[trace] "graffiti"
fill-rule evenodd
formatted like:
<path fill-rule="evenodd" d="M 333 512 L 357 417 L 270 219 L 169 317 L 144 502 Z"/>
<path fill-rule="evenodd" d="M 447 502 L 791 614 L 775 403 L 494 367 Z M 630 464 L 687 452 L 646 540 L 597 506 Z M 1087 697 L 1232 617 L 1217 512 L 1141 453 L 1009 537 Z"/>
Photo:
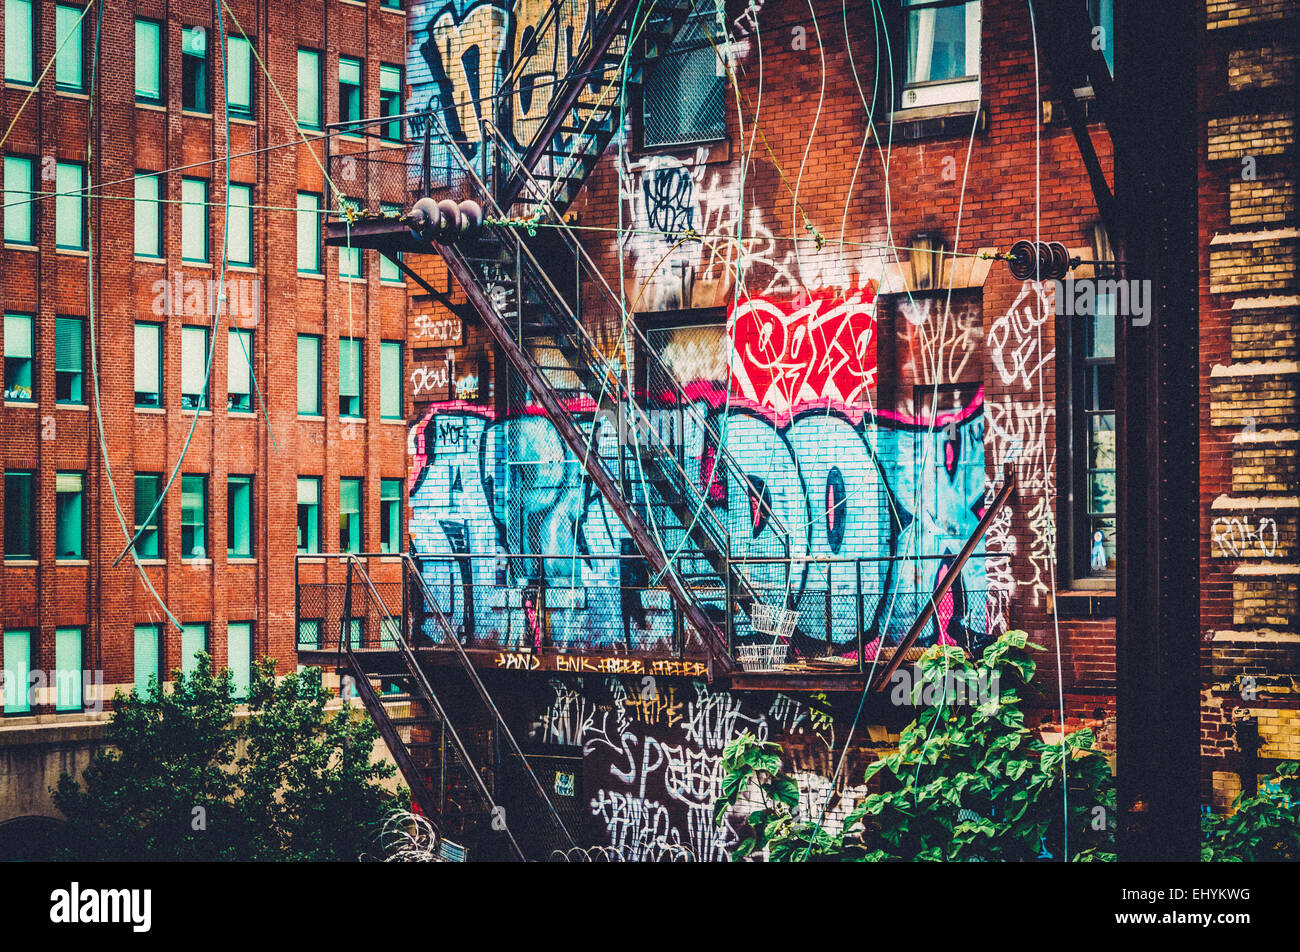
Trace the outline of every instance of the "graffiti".
<path fill-rule="evenodd" d="M 463 323 L 459 316 L 433 317 L 427 314 L 421 314 L 414 317 L 412 321 L 413 332 L 410 337 L 412 346 L 423 347 L 459 346 L 463 344 Z"/>
<path fill-rule="evenodd" d="M 683 232 L 694 227 L 693 181 L 686 167 L 679 165 L 669 165 L 649 171 L 642 181 L 647 216 L 651 227 L 664 231 L 664 241 L 672 242 Z"/>
<path fill-rule="evenodd" d="M 733 307 L 728 319 L 728 334 L 736 353 L 732 368 L 734 387 L 741 396 L 774 409 L 779 417 L 789 414 L 796 405 L 826 401 L 835 406 L 855 407 L 876 379 L 876 320 L 872 287 L 842 300 L 829 291 L 815 294 L 804 304 L 781 304 L 762 298 L 747 298 Z"/>
<path fill-rule="evenodd" d="M 1278 553 L 1279 531 L 1276 521 L 1270 517 L 1260 517 L 1255 524 L 1250 517 L 1222 516 L 1214 518 L 1211 534 L 1215 557 L 1238 558 L 1274 558 Z"/>
<path fill-rule="evenodd" d="M 413 390 L 413 398 L 418 399 L 422 393 L 432 393 L 436 391 L 445 394 L 449 385 L 449 366 L 445 364 L 440 366 L 436 365 L 416 366 L 410 374 L 410 380 Z"/>

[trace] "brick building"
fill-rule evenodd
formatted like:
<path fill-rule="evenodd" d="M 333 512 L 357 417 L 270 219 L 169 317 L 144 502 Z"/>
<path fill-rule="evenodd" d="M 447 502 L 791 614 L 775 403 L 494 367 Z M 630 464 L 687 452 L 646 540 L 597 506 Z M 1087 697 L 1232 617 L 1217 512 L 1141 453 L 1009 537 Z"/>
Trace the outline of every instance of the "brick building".
<path fill-rule="evenodd" d="M 3 818 L 51 811 L 45 788 L 63 767 L 82 761 L 102 700 L 187 663 L 199 646 L 246 683 L 252 659 L 272 656 L 284 671 L 295 666 L 295 553 L 347 548 L 397 551 L 406 442 L 402 387 L 407 296 L 400 273 L 375 257 L 323 248 L 317 217 L 335 198 L 323 172 L 327 123 L 400 111 L 405 53 L 405 13 L 396 0 L 202 3 L 63 4 L 48 0 L 7 0 L 3 19 L 4 231 L 0 287 L 6 377 L 0 416 L 0 465 L 4 472 L 4 557 L 0 567 L 0 608 L 5 670 L 14 676 L 3 723 Z M 144 522 L 173 471 L 175 479 L 154 519 Z M 227 300 L 216 323 L 225 244 Z M 133 558 L 118 556 L 141 527 Z M 231 39 L 223 72 L 221 26 Z M 34 691 L 17 686 L 32 672 Z"/>

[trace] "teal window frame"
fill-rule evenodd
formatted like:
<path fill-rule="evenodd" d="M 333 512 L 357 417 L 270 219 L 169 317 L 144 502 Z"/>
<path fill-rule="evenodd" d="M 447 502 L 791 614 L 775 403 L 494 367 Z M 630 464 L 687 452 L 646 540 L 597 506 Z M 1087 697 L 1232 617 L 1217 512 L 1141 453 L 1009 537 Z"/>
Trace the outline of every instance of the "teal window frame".
<path fill-rule="evenodd" d="M 35 203 L 34 170 L 35 164 L 32 158 L 18 155 L 5 155 L 3 161 L 4 187 L 3 197 L 4 211 L 4 243 L 9 244 L 35 246 L 35 217 L 32 210 L 37 207 Z"/>
<path fill-rule="evenodd" d="M 135 546 L 136 555 L 143 559 L 158 559 L 162 557 L 160 524 L 162 520 L 163 507 L 159 506 L 147 525 L 143 520 L 148 519 L 158 501 L 162 488 L 162 473 L 136 472 L 134 476 L 133 493 L 133 510 Z"/>
<path fill-rule="evenodd" d="M 317 275 L 322 274 L 321 237 L 320 231 L 321 197 L 319 193 L 297 191 L 296 213 L 297 273 Z"/>
<path fill-rule="evenodd" d="M 161 626 L 157 624 L 138 624 L 134 626 L 133 641 L 133 690 L 145 697 L 150 688 L 150 677 L 156 678 L 159 682 L 163 681 L 162 666 L 162 645 Z"/>
<path fill-rule="evenodd" d="M 82 93 L 86 92 L 85 71 L 86 47 L 83 13 L 85 8 L 56 3 L 55 14 L 55 69 L 56 91 Z"/>
<path fill-rule="evenodd" d="M 85 489 L 85 473 L 80 471 L 59 471 L 56 475 L 56 560 L 81 560 L 84 556 L 84 538 L 85 524 L 84 511 Z"/>
<path fill-rule="evenodd" d="M 16 716 L 30 713 L 32 706 L 32 686 L 31 682 L 32 662 L 35 648 L 32 629 L 5 629 L 3 642 L 4 650 L 4 685 L 3 702 L 5 715 Z"/>
<path fill-rule="evenodd" d="M 402 478 L 382 478 L 381 482 L 380 497 L 380 552 L 398 555 L 402 550 L 401 528 L 402 516 Z"/>
<path fill-rule="evenodd" d="M 401 341 L 380 341 L 380 418 L 387 420 L 403 420 L 403 346 Z"/>
<path fill-rule="evenodd" d="M 339 122 L 357 122 L 362 118 L 364 103 L 364 61 L 358 58 L 340 55 L 339 60 Z"/>
<path fill-rule="evenodd" d="M 159 322 L 136 321 L 134 327 L 133 374 L 134 406 L 145 408 L 161 408 L 163 404 L 163 351 L 162 346 L 164 325 Z"/>
<path fill-rule="evenodd" d="M 210 386 L 208 367 L 209 328 L 196 325 L 182 325 L 181 333 L 181 410 L 200 411 L 208 409 L 208 394 Z"/>
<path fill-rule="evenodd" d="M 364 416 L 364 402 L 363 398 L 364 384 L 364 338 L 339 337 L 339 418 L 359 419 Z"/>
<path fill-rule="evenodd" d="M 255 60 L 252 42 L 242 36 L 229 35 L 225 50 L 226 62 L 226 105 L 228 116 L 250 120 L 255 115 L 254 100 L 254 66 Z"/>
<path fill-rule="evenodd" d="M 137 103 L 160 105 L 164 102 L 165 89 L 163 45 L 164 41 L 162 23 L 148 18 L 136 18 L 134 58 L 135 66 L 135 99 Z"/>
<path fill-rule="evenodd" d="M 361 248 L 348 244 L 338 247 L 338 268 L 339 278 L 343 280 L 356 279 L 363 279 L 364 275 L 363 252 Z M 361 204 L 359 200 L 351 198 L 341 198 L 340 203 L 340 217 L 345 219 L 347 210 L 357 213 L 361 213 Z"/>
<path fill-rule="evenodd" d="M 361 552 L 364 546 L 363 515 L 364 484 L 362 479 L 357 477 L 342 477 L 339 481 L 339 552 Z"/>
<path fill-rule="evenodd" d="M 253 651 L 253 623 L 249 621 L 233 621 L 227 623 L 227 666 L 233 673 L 234 689 L 233 696 L 235 700 L 245 700 L 249 697 L 252 679 Z"/>
<path fill-rule="evenodd" d="M 208 28 L 201 26 L 183 26 L 182 33 L 181 65 L 182 69 L 182 110 L 207 115 L 210 110 L 210 97 L 208 73 L 208 51 L 207 44 Z"/>
<path fill-rule="evenodd" d="M 198 664 L 195 655 L 201 651 L 205 653 L 209 653 L 208 638 L 208 625 L 204 623 L 182 623 L 181 630 L 181 669 L 184 675 L 191 675 L 197 672 Z"/>
<path fill-rule="evenodd" d="M 6 469 L 4 476 L 5 502 L 4 507 L 4 556 L 6 560 L 25 559 L 34 559 L 36 555 L 35 534 L 36 512 L 36 479 L 34 471 L 22 469 Z"/>
<path fill-rule="evenodd" d="M 319 650 L 321 646 L 322 619 L 316 618 L 299 618 L 296 633 L 296 645 L 299 650 Z M 304 636 L 309 633 L 313 636 L 309 640 Z"/>
<path fill-rule="evenodd" d="M 144 171 L 137 171 L 134 183 L 134 257 L 152 260 L 163 260 L 163 204 L 162 200 L 163 180 L 162 175 Z"/>
<path fill-rule="evenodd" d="M 379 71 L 379 116 L 384 117 L 401 115 L 402 110 L 402 99 L 404 84 L 404 67 L 400 65 L 381 63 Z M 380 138 L 387 141 L 402 141 L 402 120 L 390 122 L 381 124 Z"/>
<path fill-rule="evenodd" d="M 232 559 L 238 558 L 247 559 L 253 558 L 253 477 L 249 475 L 229 475 L 227 481 L 227 558 Z"/>
<path fill-rule="evenodd" d="M 36 327 L 34 315 L 6 312 L 4 316 L 4 398 L 6 402 L 35 403 L 35 341 Z"/>
<path fill-rule="evenodd" d="M 182 474 L 181 539 L 181 558 L 186 560 L 210 558 L 210 554 L 207 548 L 208 494 L 208 480 L 205 474 Z"/>
<path fill-rule="evenodd" d="M 302 554 L 319 554 L 320 547 L 321 477 L 297 476 L 297 520 L 298 536 L 297 553 Z"/>
<path fill-rule="evenodd" d="M 253 198 L 253 186 L 239 183 L 231 183 L 228 192 L 228 217 L 227 258 L 230 265 L 250 268 L 253 264 L 253 251 L 254 243 L 252 210 Z"/>
<path fill-rule="evenodd" d="M 84 632 L 81 627 L 59 627 L 55 633 L 55 708 L 57 712 L 80 712 L 84 707 L 83 684 L 83 644 Z"/>
<path fill-rule="evenodd" d="M 210 259 L 209 208 L 209 184 L 207 180 L 196 178 L 182 178 L 181 201 L 181 228 L 182 262 L 207 263 Z M 201 252 L 195 245 L 201 241 Z"/>
<path fill-rule="evenodd" d="M 227 378 L 227 409 L 232 412 L 253 413 L 253 389 L 252 385 L 253 373 L 252 362 L 254 354 L 254 331 L 237 328 L 228 328 Z"/>
<path fill-rule="evenodd" d="M 318 130 L 323 128 L 322 65 L 322 56 L 320 51 L 300 46 L 297 50 L 297 123 L 300 128 Z"/>
<path fill-rule="evenodd" d="M 36 73 L 35 8 L 34 0 L 5 0 L 5 40 L 4 79 L 6 83 L 25 86 L 34 86 Z"/>
<path fill-rule="evenodd" d="M 85 406 L 84 391 L 85 365 L 85 321 L 79 317 L 61 315 L 56 317 L 55 392 L 57 405 Z"/>
<path fill-rule="evenodd" d="M 297 395 L 298 403 L 297 414 L 301 416 L 318 417 L 322 415 L 321 391 L 322 371 L 321 363 L 322 347 L 322 339 L 319 335 L 299 334 L 297 338 Z M 304 400 L 307 395 L 303 386 L 310 383 L 310 409 L 304 406 Z"/>
<path fill-rule="evenodd" d="M 72 162 L 56 162 L 56 194 L 55 198 L 56 250 L 83 251 L 87 250 L 86 229 L 86 170 L 84 164 Z"/>

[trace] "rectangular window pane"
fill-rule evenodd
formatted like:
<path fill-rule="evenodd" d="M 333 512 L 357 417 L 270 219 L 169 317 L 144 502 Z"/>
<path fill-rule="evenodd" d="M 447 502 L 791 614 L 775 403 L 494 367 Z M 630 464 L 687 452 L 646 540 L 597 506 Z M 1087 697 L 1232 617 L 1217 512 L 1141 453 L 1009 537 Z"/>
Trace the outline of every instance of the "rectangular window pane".
<path fill-rule="evenodd" d="M 55 702 L 57 711 L 79 711 L 83 708 L 82 628 L 56 628 L 55 676 Z"/>
<path fill-rule="evenodd" d="M 207 368 L 208 328 L 185 326 L 182 330 L 182 360 L 181 375 L 182 409 L 194 410 L 207 409 Z"/>
<path fill-rule="evenodd" d="M 181 667 L 184 674 L 189 675 L 195 673 L 199 667 L 195 655 L 200 652 L 208 653 L 207 625 L 202 623 L 182 624 L 181 637 Z"/>
<path fill-rule="evenodd" d="M 402 282 L 403 275 L 395 262 L 386 255 L 379 255 L 380 281 Z M 402 212 L 399 206 L 384 203 L 381 207 L 382 214 L 386 217 L 399 217 Z M 398 261 L 402 259 L 402 252 L 397 252 Z"/>
<path fill-rule="evenodd" d="M 339 122 L 355 121 L 361 119 L 362 97 L 362 60 L 340 55 L 339 64 Z"/>
<path fill-rule="evenodd" d="M 395 116 L 400 114 L 402 110 L 401 102 L 403 82 L 403 70 L 401 66 L 381 65 L 380 70 L 380 116 Z M 401 139 L 401 121 L 382 124 L 381 133 L 383 138 L 396 141 Z"/>
<path fill-rule="evenodd" d="M 228 481 L 227 520 L 228 558 L 252 558 L 252 503 L 251 494 L 252 476 L 229 476 Z"/>
<path fill-rule="evenodd" d="M 56 166 L 56 191 L 55 206 L 56 228 L 56 248 L 72 250 L 86 250 L 85 227 L 85 167 L 76 163 L 58 162 Z"/>
<path fill-rule="evenodd" d="M 362 412 L 361 385 L 362 377 L 362 340 L 355 338 L 339 338 L 339 416 L 360 416 Z"/>
<path fill-rule="evenodd" d="M 161 358 L 162 324 L 141 322 L 134 325 L 134 383 L 135 403 L 136 407 L 160 407 L 162 403 Z"/>
<path fill-rule="evenodd" d="M 319 273 L 321 269 L 320 252 L 320 222 L 319 218 L 320 202 L 319 196 L 313 193 L 298 192 L 297 197 L 297 271 L 307 273 Z"/>
<path fill-rule="evenodd" d="M 5 56 L 4 73 L 6 81 L 29 85 L 34 82 L 35 72 L 34 63 L 35 57 L 33 0 L 5 0 Z"/>
<path fill-rule="evenodd" d="M 232 265 L 251 266 L 253 259 L 252 214 L 252 186 L 231 184 L 228 192 L 229 208 L 229 219 L 227 240 L 227 254 Z"/>
<path fill-rule="evenodd" d="M 32 638 L 30 630 L 7 630 L 4 635 L 4 713 L 9 714 L 21 714 L 30 711 L 31 707 L 30 679 L 32 655 Z"/>
<path fill-rule="evenodd" d="M 162 224 L 161 181 L 160 176 L 141 174 L 134 182 L 135 203 L 134 212 L 134 252 L 137 257 L 162 258 Z"/>
<path fill-rule="evenodd" d="M 978 87 L 981 5 L 978 1 L 939 7 L 925 5 L 929 0 L 906 0 L 906 51 L 904 107 L 922 106 L 978 98 Z"/>
<path fill-rule="evenodd" d="M 4 185 L 4 241 L 9 243 L 34 244 L 33 221 L 33 164 L 31 159 L 15 156 L 5 156 L 3 163 Z"/>
<path fill-rule="evenodd" d="M 319 649 L 321 645 L 321 619 L 299 619 L 297 633 L 297 648 L 302 649 Z"/>
<path fill-rule="evenodd" d="M 150 20 L 136 19 L 135 24 L 135 92 L 137 100 L 152 102 L 160 102 L 162 98 L 161 70 L 161 29 L 159 23 Z"/>
<path fill-rule="evenodd" d="M 690 19 L 679 31 L 645 85 L 643 95 L 643 142 L 647 148 L 721 139 L 726 135 L 726 73 L 719 69 L 719 58 L 709 38 L 716 30 L 710 17 L 702 15 Z"/>
<path fill-rule="evenodd" d="M 234 698 L 242 700 L 248 697 L 251 682 L 253 649 L 252 644 L 252 622 L 229 622 L 227 630 L 227 653 L 228 667 L 233 671 L 234 689 Z"/>
<path fill-rule="evenodd" d="M 340 523 L 339 540 L 340 552 L 361 551 L 362 534 L 361 529 L 361 487 L 362 483 L 361 479 L 345 478 L 340 480 L 339 499 Z"/>
<path fill-rule="evenodd" d="M 319 128 L 321 124 L 320 54 L 316 51 L 300 48 L 297 52 L 297 75 L 298 121 L 299 125 L 311 128 Z"/>
<path fill-rule="evenodd" d="M 182 105 L 184 109 L 207 113 L 208 108 L 207 53 L 207 33 L 203 27 L 185 27 L 182 32 Z"/>
<path fill-rule="evenodd" d="M 253 71 L 254 61 L 251 44 L 241 36 L 229 36 L 226 53 L 227 61 L 227 105 L 229 113 L 245 117 L 251 117 L 253 113 Z"/>
<path fill-rule="evenodd" d="M 183 475 L 182 480 L 181 558 L 206 558 L 208 554 L 206 547 L 206 475 Z"/>
<path fill-rule="evenodd" d="M 298 414 L 314 416 L 320 414 L 320 338 L 312 335 L 297 335 L 297 370 Z"/>
<path fill-rule="evenodd" d="M 56 31 L 55 46 L 57 51 L 55 66 L 56 88 L 69 91 L 81 92 L 85 91 L 84 72 L 84 46 L 82 8 L 57 4 L 55 22 Z"/>
<path fill-rule="evenodd" d="M 154 510 L 161 492 L 162 478 L 161 474 L 137 473 L 134 478 L 134 532 L 136 540 L 135 551 L 141 559 L 151 559 L 160 557 L 160 546 L 159 525 L 161 521 L 161 506 L 156 514 Z"/>
<path fill-rule="evenodd" d="M 34 505 L 34 476 L 30 471 L 6 470 L 4 483 L 5 495 L 4 515 L 5 521 L 4 539 L 5 549 L 4 556 L 8 559 L 33 558 L 35 554 L 33 529 L 35 512 Z"/>
<path fill-rule="evenodd" d="M 249 331 L 231 328 L 228 335 L 228 410 L 249 412 L 253 407 L 251 382 L 252 374 L 251 361 L 253 353 L 253 333 Z"/>
<path fill-rule="evenodd" d="M 159 625 L 136 625 L 134 629 L 134 685 L 137 692 L 143 695 L 150 691 L 150 678 L 161 679 L 160 662 L 161 641 Z"/>
<path fill-rule="evenodd" d="M 205 179 L 182 179 L 181 231 L 182 245 L 182 259 L 187 261 L 206 262 L 208 258 L 208 184 Z"/>
<path fill-rule="evenodd" d="M 362 249 L 358 247 L 346 246 L 339 246 L 339 278 L 358 278 L 362 276 Z M 342 209 L 357 212 L 361 212 L 361 205 L 356 199 L 344 198 L 339 202 Z"/>
<path fill-rule="evenodd" d="M 297 481 L 297 505 L 298 539 L 297 544 L 299 553 L 316 553 L 320 551 L 319 532 L 320 479 L 313 477 L 299 477 Z"/>
<path fill-rule="evenodd" d="M 56 399 L 58 403 L 79 405 L 83 403 L 84 352 L 82 319 L 74 317 L 57 317 L 56 322 Z"/>
<path fill-rule="evenodd" d="M 402 346 L 400 342 L 383 341 L 381 345 L 380 352 L 381 361 L 380 374 L 381 398 L 381 417 L 388 419 L 402 419 L 402 395 L 403 387 L 402 364 Z"/>
<path fill-rule="evenodd" d="M 401 519 L 401 479 L 383 479 L 381 483 L 380 504 L 380 551 L 387 553 L 396 553 L 401 551 L 400 533 Z"/>
<path fill-rule="evenodd" d="M 56 479 L 56 558 L 81 559 L 83 551 L 83 474 L 76 472 L 59 472 Z"/>
<path fill-rule="evenodd" d="M 33 399 L 33 386 L 34 324 L 32 315 L 4 314 L 4 348 L 5 388 L 4 395 L 6 400 L 29 401 Z"/>

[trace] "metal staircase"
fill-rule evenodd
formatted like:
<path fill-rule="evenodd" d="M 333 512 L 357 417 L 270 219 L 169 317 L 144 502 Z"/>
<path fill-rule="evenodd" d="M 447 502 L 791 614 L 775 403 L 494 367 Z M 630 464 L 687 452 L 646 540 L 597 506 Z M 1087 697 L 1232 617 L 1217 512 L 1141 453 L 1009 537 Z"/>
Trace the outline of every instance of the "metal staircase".
<path fill-rule="evenodd" d="M 421 812 L 432 821 L 440 836 L 466 846 L 474 858 L 543 862 L 574 848 L 575 843 L 424 582 L 411 556 L 403 556 L 403 581 L 422 602 L 421 629 L 430 622 L 441 635 L 434 640 L 450 664 L 422 664 L 411 644 L 424 642 L 423 632 L 412 632 L 409 611 L 399 623 L 385 605 L 359 557 L 347 554 L 348 568 L 342 619 L 353 617 L 352 592 L 356 587 L 380 622 L 377 642 L 355 646 L 339 624 L 340 669 L 350 675 L 358 696 L 376 724 Z M 393 714 L 409 704 L 409 715 Z"/>

